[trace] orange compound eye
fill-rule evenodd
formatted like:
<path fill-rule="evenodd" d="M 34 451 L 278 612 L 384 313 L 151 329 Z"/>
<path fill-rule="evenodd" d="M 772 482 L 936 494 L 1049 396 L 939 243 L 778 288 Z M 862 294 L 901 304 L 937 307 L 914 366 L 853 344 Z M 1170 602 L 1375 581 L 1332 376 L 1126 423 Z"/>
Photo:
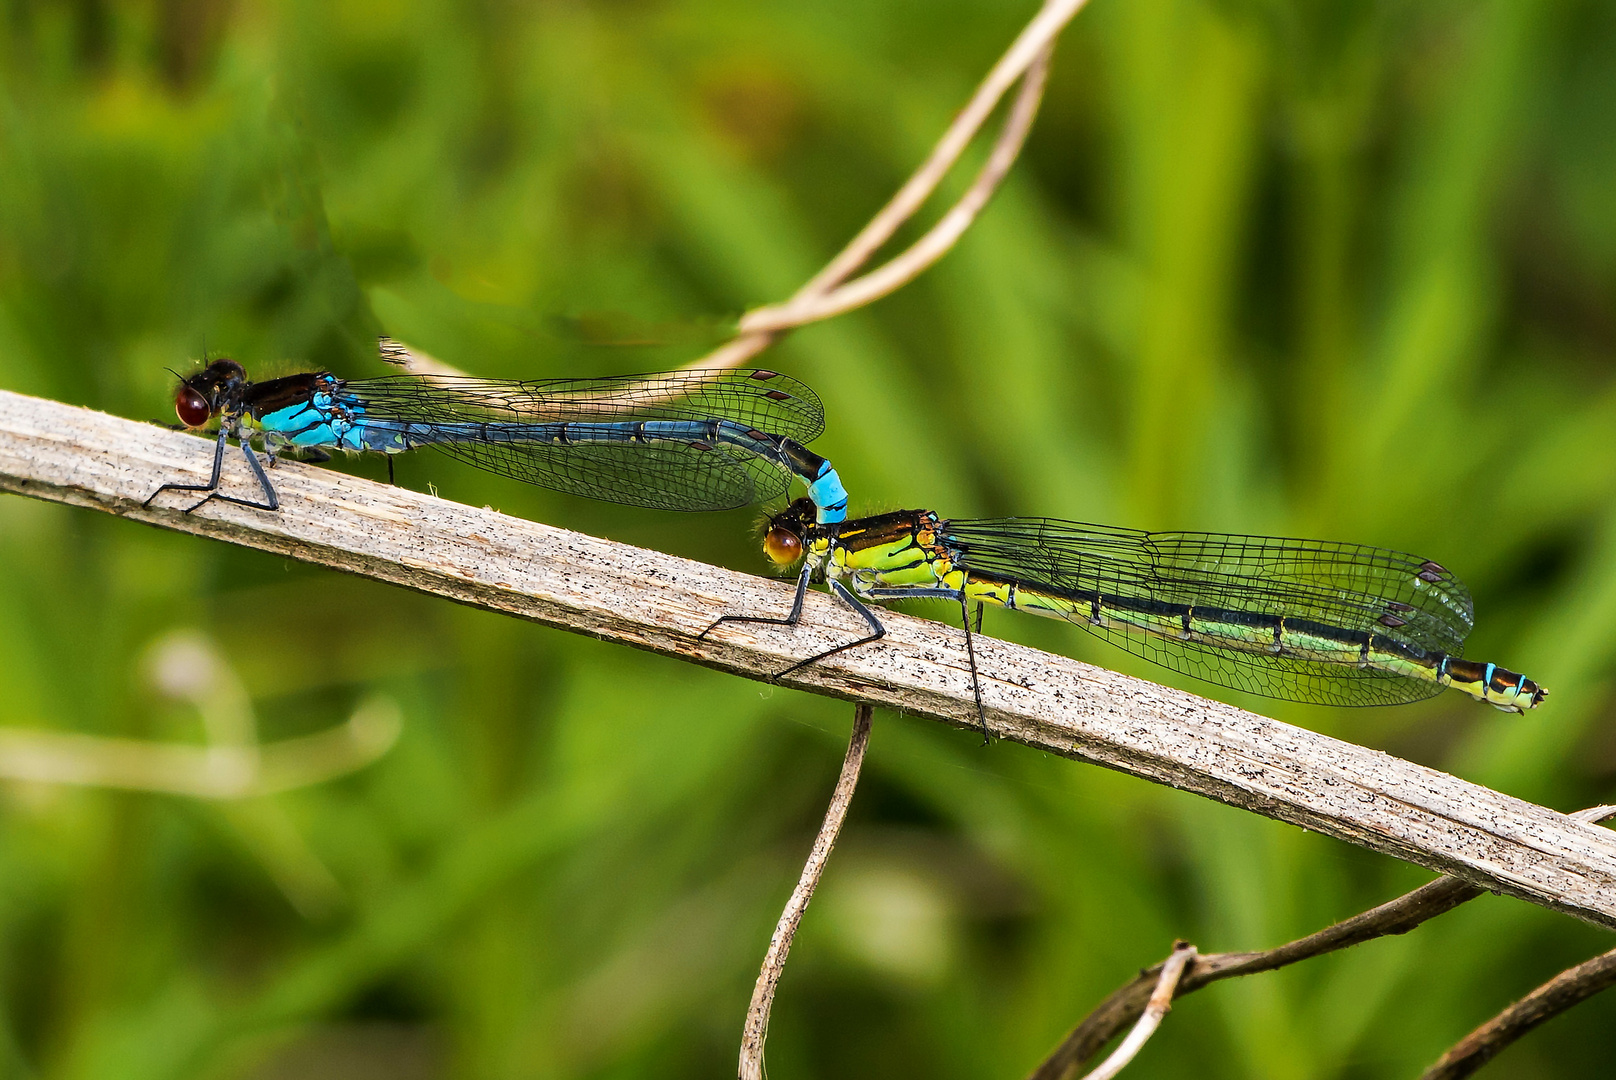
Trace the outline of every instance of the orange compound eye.
<path fill-rule="evenodd" d="M 785 566 L 797 563 L 803 556 L 803 546 L 800 537 L 785 529 L 776 527 L 769 530 L 764 539 L 764 550 L 771 561 L 778 565 Z"/>
<path fill-rule="evenodd" d="M 175 407 L 178 418 L 189 428 L 198 428 L 206 424 L 212 413 L 212 408 L 206 397 L 189 385 L 182 385 L 176 393 Z"/>

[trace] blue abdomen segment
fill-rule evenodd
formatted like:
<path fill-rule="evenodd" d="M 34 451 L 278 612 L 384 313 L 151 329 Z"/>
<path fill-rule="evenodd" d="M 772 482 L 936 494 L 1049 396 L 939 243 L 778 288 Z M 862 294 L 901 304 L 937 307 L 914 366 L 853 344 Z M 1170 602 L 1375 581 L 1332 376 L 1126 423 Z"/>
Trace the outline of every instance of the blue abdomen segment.
<path fill-rule="evenodd" d="M 401 453 L 418 447 L 471 444 L 552 446 L 675 444 L 703 449 L 728 445 L 787 470 L 804 482 L 822 524 L 844 521 L 848 496 L 836 470 L 825 460 L 794 441 L 727 420 L 574 421 L 547 423 L 502 422 L 462 422 L 430 423 L 369 416 L 365 402 L 353 393 L 341 393 L 334 380 L 302 401 L 258 418 L 260 428 L 295 448 L 324 448 L 361 452 Z"/>
<path fill-rule="evenodd" d="M 838 474 L 828 461 L 822 460 L 822 468 L 813 480 L 807 483 L 807 494 L 816 507 L 816 516 L 818 524 L 836 524 L 846 520 L 849 496 Z"/>
<path fill-rule="evenodd" d="M 808 496 L 816 508 L 816 521 L 821 524 L 832 524 L 844 521 L 849 497 L 837 472 L 830 462 L 790 439 L 779 439 L 781 458 L 793 474 L 801 478 L 806 485 Z"/>

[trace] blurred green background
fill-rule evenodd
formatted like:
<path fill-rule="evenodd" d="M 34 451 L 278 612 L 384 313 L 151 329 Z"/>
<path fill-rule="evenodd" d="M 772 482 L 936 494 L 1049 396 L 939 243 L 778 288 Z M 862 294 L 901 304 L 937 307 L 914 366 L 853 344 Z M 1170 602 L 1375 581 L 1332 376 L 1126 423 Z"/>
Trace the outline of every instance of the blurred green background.
<path fill-rule="evenodd" d="M 1405 709 L 1336 711 L 1248 700 L 1239 703 L 1565 809 L 1612 800 L 1616 777 L 1616 8 L 1601 0 L 1096 0 L 1066 34 L 1024 161 L 957 251 L 910 288 L 866 311 L 796 334 L 763 358 L 820 390 L 855 513 L 926 504 L 948 514 L 1032 513 L 1141 526 L 1339 537 L 1417 551 L 1471 582 L 1480 618 L 1470 654 L 1525 671 L 1554 690 L 1537 715 L 1508 718 L 1454 693 Z M 844 744 L 850 708 L 260 555 L 64 507 L 0 499 L 0 721 L 18 727 L 200 743 L 203 714 L 153 688 L 153 659 L 177 633 L 225 652 L 268 741 L 328 729 L 378 693 L 401 707 L 405 734 L 380 763 L 339 781 L 245 804 L 13 783 L 0 786 L 0 1077 L 690 1078 L 730 1075 L 756 966 L 822 811 Z M 383 330 L 478 375 L 525 377 L 653 370 L 696 359 L 746 306 L 784 298 L 850 237 L 916 164 L 1035 6 L 998 0 L 477 0 L 467 3 L 6 0 L 0 14 L 0 387 L 169 422 L 174 376 L 208 350 L 270 375 L 313 365 L 377 375 L 373 335 Z M 1273 946 L 1429 879 L 1409 866 L 1145 782 L 879 713 L 864 788 L 781 987 L 768 1054 L 773 1077 L 1019 1077 L 1099 998 L 1184 936 L 1206 951 Z M 1489 896 L 1416 933 L 1186 999 L 1136 1067 L 1142 1077 L 1408 1078 L 1511 998 L 1610 943 L 1608 934 L 1521 903 Z M 620 540 L 762 572 L 753 513 L 686 517 L 593 504 L 478 475 L 429 454 L 400 462 L 399 483 Z M 1616 998 L 1606 995 L 1530 1036 L 1492 1069 L 1510 1077 L 1606 1076 L 1616 1055 Z M 1163 680 L 1073 628 L 1000 614 L 987 630 Z M 368 459 L 329 466 L 385 475 Z"/>

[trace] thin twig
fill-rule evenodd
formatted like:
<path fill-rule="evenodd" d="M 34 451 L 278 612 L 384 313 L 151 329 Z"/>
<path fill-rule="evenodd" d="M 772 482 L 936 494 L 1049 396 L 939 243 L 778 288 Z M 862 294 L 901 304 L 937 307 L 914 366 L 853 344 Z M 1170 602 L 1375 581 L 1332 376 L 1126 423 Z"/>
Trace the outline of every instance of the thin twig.
<path fill-rule="evenodd" d="M 1473 1074 L 1506 1047 L 1546 1021 L 1616 984 L 1616 950 L 1612 950 L 1562 972 L 1470 1033 L 1421 1076 L 1420 1080 L 1460 1080 Z"/>
<path fill-rule="evenodd" d="M 1386 935 L 1402 933 L 1481 894 L 1485 891 L 1451 878 L 1441 878 L 1399 898 L 1303 938 L 1267 951 L 1198 955 L 1175 990 L 1181 996 L 1223 979 L 1271 970 Z M 1161 963 L 1145 970 L 1117 990 L 1074 1027 L 1057 1049 L 1029 1074 L 1028 1080 L 1070 1080 L 1093 1055 L 1141 1016 L 1163 967 Z"/>
<path fill-rule="evenodd" d="M 798 295 L 827 293 L 866 262 L 924 204 L 963 153 L 1006 92 L 1043 54 L 1046 58 L 1051 43 L 1079 11 L 1087 0 L 1049 0 L 995 65 L 923 163 L 891 200 L 832 261 L 800 290 Z"/>
<path fill-rule="evenodd" d="M 592 409 L 617 420 L 623 411 L 654 406 L 686 396 L 689 391 L 681 384 L 701 381 L 711 367 L 701 369 L 687 368 L 638 382 L 620 384 L 609 398 L 602 396 L 599 387 L 568 391 L 550 384 L 542 396 L 542 402 L 525 402 L 520 416 L 526 421 L 565 421 L 588 416 Z M 378 349 L 381 359 L 431 384 L 439 382 L 461 399 L 481 406 L 497 414 L 512 415 L 508 386 L 500 381 L 474 378 L 436 358 L 386 335 L 378 337 Z"/>
<path fill-rule="evenodd" d="M 193 436 L 0 390 L 0 488 L 253 548 L 782 685 L 871 704 L 978 731 L 970 667 L 960 628 L 892 612 L 883 614 L 886 638 L 774 678 L 801 659 L 866 633 L 862 620 L 821 592 L 808 595 L 800 626 L 727 625 L 701 636 L 722 615 L 784 613 L 792 604 L 791 585 L 570 532 L 300 463 L 284 460 L 273 473 L 282 508 L 273 514 L 215 501 L 187 514 L 167 496 L 142 505 L 161 483 L 206 478 L 213 447 Z M 1422 766 L 1188 693 L 984 636 L 975 645 L 986 720 L 994 736 L 1186 789 L 1610 927 L 1616 927 L 1616 837 L 1558 813 Z M 223 478 L 227 495 L 257 494 L 238 454 L 232 453 Z"/>
<path fill-rule="evenodd" d="M 1047 80 L 1048 68 L 1053 49 L 1052 44 L 1036 55 L 990 155 L 965 193 L 926 234 L 882 266 L 849 283 L 825 292 L 805 290 L 785 304 L 757 309 L 744 316 L 739 323 L 742 332 L 778 332 L 841 314 L 886 296 L 922 273 L 950 250 L 984 208 L 1012 166 L 1034 121 Z"/>
<path fill-rule="evenodd" d="M 1173 951 L 1163 964 L 1155 986 L 1140 1017 L 1127 1037 L 1107 1059 L 1086 1076 L 1084 1080 L 1111 1080 L 1133 1059 L 1155 1031 L 1170 1008 L 1186 966 L 1194 960 L 1197 954 L 1194 945 L 1180 941 L 1175 943 Z"/>
<path fill-rule="evenodd" d="M 949 252 L 991 199 L 1018 157 L 1041 103 L 1056 37 L 1084 6 L 1087 0 L 1048 0 L 996 63 L 924 161 L 892 198 L 832 260 L 784 303 L 754 309 L 740 319 L 739 335 L 687 366 L 689 370 L 738 367 L 768 348 L 782 332 L 864 306 L 906 285 Z M 970 186 L 923 236 L 883 265 L 852 282 L 847 282 L 924 204 L 956 164 L 1011 86 L 1022 83 L 987 159 Z M 384 354 L 414 374 L 460 374 L 457 370 L 422 352 L 394 343 Z"/>
<path fill-rule="evenodd" d="M 848 811 L 868 744 L 873 710 L 869 705 L 860 703 L 856 708 L 850 741 L 833 795 L 797 885 L 787 902 L 772 937 L 755 986 L 743 1031 L 738 1072 L 740 1080 L 762 1080 L 765 1043 L 773 997 L 796 932 L 819 881 Z"/>
<path fill-rule="evenodd" d="M 1403 934 L 1487 891 L 1451 877 L 1443 877 L 1388 902 L 1299 939 L 1265 951 L 1208 954 L 1196 957 L 1176 986 L 1178 997 L 1224 979 L 1270 971 L 1384 936 Z M 1164 963 L 1145 970 L 1113 993 L 1080 1022 L 1044 1061 L 1029 1074 L 1028 1080 L 1070 1080 L 1087 1060 L 1142 1014 L 1164 967 Z M 1598 806 L 1566 816 L 1591 825 L 1616 815 L 1616 806 Z"/>
<path fill-rule="evenodd" d="M 1054 40 L 1087 0 L 1048 0 L 998 61 L 920 167 L 848 245 L 785 303 L 756 309 L 741 318 L 741 334 L 689 366 L 696 368 L 731 367 L 741 365 L 768 347 L 785 330 L 850 310 L 886 295 L 916 277 L 951 248 L 990 199 L 1018 155 L 1041 101 Z M 884 265 L 844 287 L 843 282 L 869 260 L 926 201 L 957 162 L 1010 87 L 1020 80 L 1023 85 L 986 162 L 967 191 L 922 238 Z"/>

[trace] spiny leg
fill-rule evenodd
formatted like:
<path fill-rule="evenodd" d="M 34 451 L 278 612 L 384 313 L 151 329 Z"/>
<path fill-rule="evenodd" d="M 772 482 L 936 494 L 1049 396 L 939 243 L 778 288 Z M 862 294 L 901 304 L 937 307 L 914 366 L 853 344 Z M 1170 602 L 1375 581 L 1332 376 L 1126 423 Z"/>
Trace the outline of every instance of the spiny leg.
<path fill-rule="evenodd" d="M 214 499 L 243 506 L 275 512 L 279 507 L 278 497 L 263 466 L 252 449 L 249 440 L 239 439 L 238 443 L 267 500 L 260 502 L 225 495 L 215 490 L 185 510 L 187 514 Z M 217 488 L 217 474 L 213 486 Z"/>
<path fill-rule="evenodd" d="M 704 640 L 706 636 L 720 625 L 727 622 L 743 622 L 773 625 L 796 626 L 801 620 L 801 615 L 805 597 L 812 573 L 812 568 L 805 565 L 799 577 L 792 606 L 788 615 L 782 618 L 757 616 L 727 615 L 716 620 L 699 634 L 697 640 Z"/>
<path fill-rule="evenodd" d="M 228 426 L 221 425 L 216 443 L 210 479 L 204 484 L 194 484 L 166 483 L 155 490 L 142 503 L 143 508 L 148 506 L 158 495 L 167 490 L 190 491 L 215 491 L 219 486 L 222 469 L 222 462 L 229 432 Z"/>
<path fill-rule="evenodd" d="M 876 616 L 844 586 L 833 579 L 828 582 L 832 593 L 863 617 L 872 632 L 861 638 L 835 647 L 798 662 L 771 677 L 775 679 L 834 654 L 879 639 L 885 635 L 885 629 Z M 798 580 L 791 609 L 787 617 L 735 616 L 723 616 L 707 627 L 697 638 L 701 640 L 716 627 L 725 622 L 744 622 L 770 625 L 793 626 L 800 624 L 806 594 L 813 572 L 812 568 L 805 565 Z"/>
<path fill-rule="evenodd" d="M 973 692 L 980 725 L 984 739 L 983 746 L 990 745 L 991 740 L 982 699 L 979 675 L 974 650 L 973 636 L 965 591 L 961 589 L 959 595 L 962 617 L 962 626 L 965 637 Z M 980 603 L 977 609 L 977 632 L 980 633 L 982 606 Z"/>
<path fill-rule="evenodd" d="M 971 630 L 967 627 L 966 632 L 968 650 L 970 654 L 973 684 L 979 715 L 983 729 L 985 747 L 990 741 L 981 699 L 980 683 L 974 655 L 974 649 L 972 645 Z M 976 606 L 975 632 L 978 636 L 982 633 L 984 605 L 981 601 Z M 964 597 L 962 592 L 962 608 L 964 603 Z"/>
<path fill-rule="evenodd" d="M 831 578 L 828 584 L 833 594 L 849 606 L 865 620 L 871 632 L 864 637 L 837 646 L 797 662 L 774 675 L 772 679 L 779 679 L 794 671 L 846 650 L 878 640 L 885 636 L 886 630 L 874 613 L 849 590 L 837 580 Z M 800 594 L 796 612 L 800 615 L 801 598 Z"/>
<path fill-rule="evenodd" d="M 869 590 L 866 595 L 872 599 L 906 599 L 929 598 L 957 600 L 961 606 L 962 626 L 965 636 L 969 668 L 974 698 L 985 745 L 991 742 L 981 691 L 979 674 L 974 651 L 974 642 L 965 590 L 938 588 L 880 588 Z M 982 606 L 979 602 L 977 614 L 977 632 L 980 633 Z"/>

